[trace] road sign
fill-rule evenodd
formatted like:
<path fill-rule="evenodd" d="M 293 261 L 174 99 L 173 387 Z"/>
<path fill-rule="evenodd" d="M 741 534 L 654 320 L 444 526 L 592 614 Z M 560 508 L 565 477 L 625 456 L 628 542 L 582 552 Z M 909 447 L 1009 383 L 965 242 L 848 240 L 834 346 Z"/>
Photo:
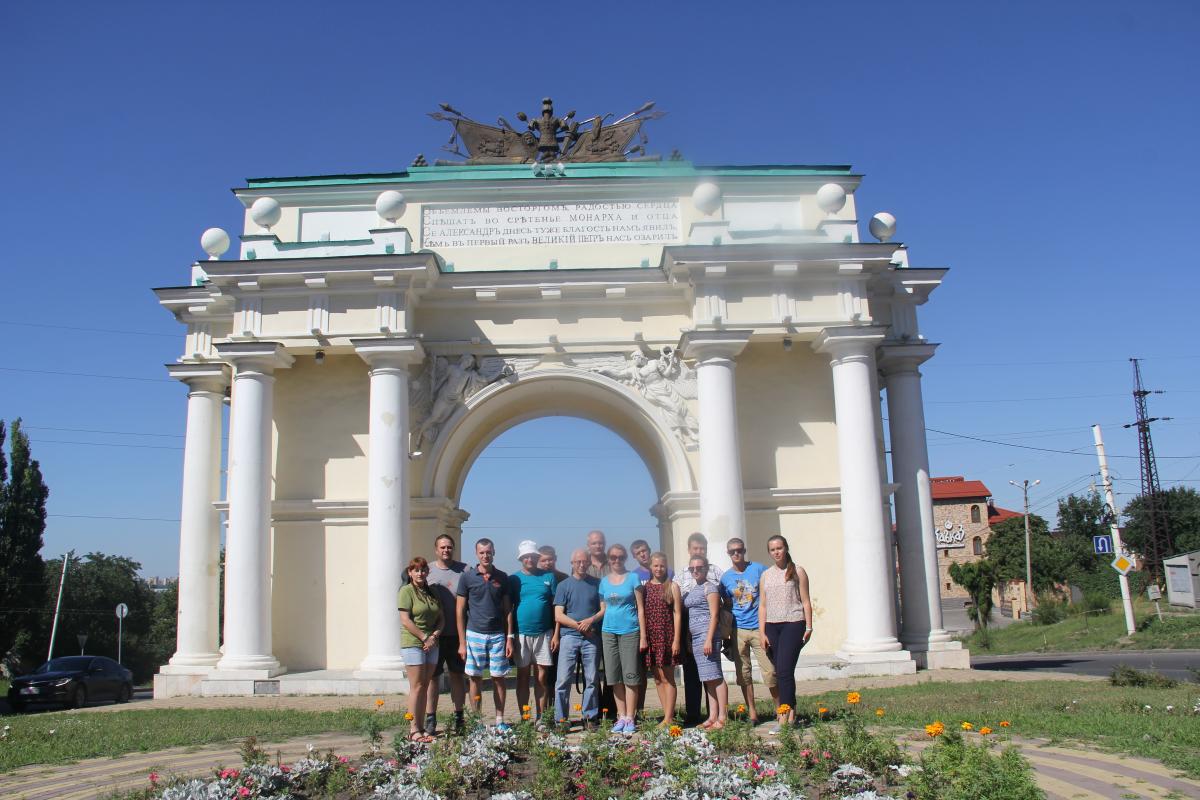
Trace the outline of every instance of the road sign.
<path fill-rule="evenodd" d="M 1147 587 L 1147 595 L 1150 600 L 1157 600 L 1161 599 L 1161 591 L 1157 585 L 1151 585 Z"/>
<path fill-rule="evenodd" d="M 1112 539 L 1106 535 L 1098 535 L 1093 537 L 1094 554 L 1110 554 L 1113 552 Z"/>
<path fill-rule="evenodd" d="M 128 613 L 128 606 L 124 603 L 120 603 L 115 607 L 115 612 L 118 619 L 123 619 L 127 617 Z"/>
<path fill-rule="evenodd" d="M 1130 559 L 1123 555 L 1118 555 L 1111 563 L 1111 567 L 1123 575 L 1127 575 L 1134 567 L 1134 562 Z"/>

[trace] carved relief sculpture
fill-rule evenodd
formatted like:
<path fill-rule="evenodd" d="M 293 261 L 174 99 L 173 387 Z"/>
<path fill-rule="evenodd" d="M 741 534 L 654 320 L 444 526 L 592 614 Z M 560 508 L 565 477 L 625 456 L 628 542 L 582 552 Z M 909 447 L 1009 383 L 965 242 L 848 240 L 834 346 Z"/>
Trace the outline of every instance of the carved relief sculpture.
<path fill-rule="evenodd" d="M 609 359 L 621 359 L 615 364 L 594 365 L 591 370 L 631 386 L 662 412 L 669 426 L 687 447 L 698 446 L 698 424 L 691 411 L 688 401 L 697 398 L 696 371 L 684 363 L 675 348 L 663 347 L 658 356 L 651 359 L 640 350 L 633 351 L 626 360 L 618 356 Z"/>
<path fill-rule="evenodd" d="M 460 405 L 489 384 L 514 375 L 535 365 L 539 358 L 509 359 L 495 356 L 478 359 L 473 354 L 464 354 L 456 362 L 444 357 L 430 356 L 421 375 L 414 380 L 409 399 L 414 426 L 410 439 L 410 455 L 415 458 L 420 457 L 437 438 L 443 425 Z"/>

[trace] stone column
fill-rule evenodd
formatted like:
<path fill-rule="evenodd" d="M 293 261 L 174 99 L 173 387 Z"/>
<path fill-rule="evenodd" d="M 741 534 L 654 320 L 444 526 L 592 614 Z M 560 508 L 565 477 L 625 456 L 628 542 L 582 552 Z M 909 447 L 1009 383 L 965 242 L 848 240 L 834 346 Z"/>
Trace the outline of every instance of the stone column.
<path fill-rule="evenodd" d="M 400 641 L 401 625 L 396 600 L 409 556 L 410 516 L 410 486 L 408 478 L 409 398 L 409 366 L 425 359 L 420 342 L 414 339 L 363 339 L 351 341 L 358 353 L 369 365 L 370 393 L 368 471 L 367 596 L 367 655 L 360 665 L 361 672 L 404 672 Z"/>
<path fill-rule="evenodd" d="M 684 334 L 681 345 L 684 356 L 696 360 L 699 401 L 700 499 L 700 528 L 707 538 L 709 559 L 726 570 L 730 565 L 725 542 L 735 537 L 745 540 L 745 515 L 736 401 L 735 360 L 749 341 L 751 333 L 747 331 L 692 331 Z"/>
<path fill-rule="evenodd" d="M 831 356 L 838 444 L 846 600 L 847 636 L 838 655 L 850 661 L 910 660 L 897 638 L 893 591 L 894 558 L 881 512 L 884 497 L 879 465 L 881 455 L 875 433 L 876 398 L 872 392 L 876 347 L 883 338 L 882 329 L 865 327 L 823 329 L 813 348 Z"/>
<path fill-rule="evenodd" d="M 926 666 L 932 651 L 947 651 L 933 658 L 938 667 L 969 666 L 969 660 L 943 627 L 940 589 L 921 380 L 919 366 L 933 355 L 936 344 L 896 344 L 883 347 L 880 363 L 885 380 L 892 454 L 892 475 L 897 487 L 895 497 L 896 528 L 900 555 L 901 639 L 906 649 L 913 651 L 918 662 Z"/>
<path fill-rule="evenodd" d="M 181 508 L 177 630 L 177 648 L 163 672 L 169 674 L 203 673 L 211 669 L 220 659 L 218 630 L 220 517 L 213 504 L 220 499 L 220 471 L 223 401 L 229 382 L 229 367 L 218 363 L 167 364 L 168 374 L 188 385 L 188 395 Z"/>
<path fill-rule="evenodd" d="M 294 360 L 278 342 L 253 342 L 220 343 L 215 347 L 222 358 L 234 365 L 228 464 L 228 525 L 226 546 L 224 654 L 216 669 L 248 678 L 270 677 L 284 671 L 272 653 L 271 608 L 271 523 L 272 437 L 274 369 L 289 367 Z"/>

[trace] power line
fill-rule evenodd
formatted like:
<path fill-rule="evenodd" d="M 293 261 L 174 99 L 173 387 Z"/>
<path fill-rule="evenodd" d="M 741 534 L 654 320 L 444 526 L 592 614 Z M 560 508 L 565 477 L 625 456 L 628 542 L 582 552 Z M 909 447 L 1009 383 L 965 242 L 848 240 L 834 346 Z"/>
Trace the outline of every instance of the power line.
<path fill-rule="evenodd" d="M 4 325 L 67 330 L 85 332 L 94 332 L 114 334 L 158 337 L 178 339 L 181 334 L 171 334 L 155 332 L 97 328 L 37 323 L 0 320 L 0 325 Z"/>
<path fill-rule="evenodd" d="M 1061 454 L 1091 456 L 1087 453 L 1082 453 L 1075 450 L 1065 450 L 1018 444 L 951 432 L 927 427 L 926 431 L 969 440 L 1022 449 Z M 1188 456 L 1157 456 L 1161 458 L 1182 459 L 1186 460 L 1200 458 L 1200 455 L 1190 455 Z M 1108 458 L 1123 458 L 1136 459 L 1140 456 L 1118 455 L 1109 454 Z"/>
<path fill-rule="evenodd" d="M 156 518 L 152 518 L 129 516 L 90 515 L 74 514 L 70 514 L 48 513 L 47 517 L 82 519 L 113 520 L 126 521 L 137 521 L 164 522 L 179 523 L 180 519 Z"/>
<path fill-rule="evenodd" d="M 75 377 L 126 380 L 144 382 L 178 383 L 174 380 L 169 378 L 156 378 L 133 376 L 128 376 L 88 373 L 8 367 L 0 367 L 2 371 Z"/>
<path fill-rule="evenodd" d="M 78 432 L 109 435 L 123 435 L 157 437 L 184 438 L 184 434 L 177 434 L 146 432 L 110 430 L 86 429 L 63 427 L 39 426 L 22 424 L 22 430 L 43 430 L 65 432 Z"/>
<path fill-rule="evenodd" d="M 43 439 L 39 438 L 29 440 L 34 444 L 64 444 L 103 447 L 117 447 L 147 449 L 183 450 L 184 448 L 180 446 L 140 444 L 89 442 L 70 440 L 63 440 Z"/>

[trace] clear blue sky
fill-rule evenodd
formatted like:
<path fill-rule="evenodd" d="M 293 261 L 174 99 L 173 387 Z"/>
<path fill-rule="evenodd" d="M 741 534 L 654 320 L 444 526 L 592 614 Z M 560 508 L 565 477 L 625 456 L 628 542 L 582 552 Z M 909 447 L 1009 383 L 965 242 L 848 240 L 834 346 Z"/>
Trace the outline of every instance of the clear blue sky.
<path fill-rule="evenodd" d="M 1086 488 L 1095 469 L 1089 423 L 1103 423 L 1111 454 L 1134 456 L 1136 439 L 1118 426 L 1132 418 L 1130 355 L 1144 356 L 1154 413 L 1176 418 L 1155 428 L 1163 483 L 1200 485 L 1200 364 L 1194 344 L 1198 266 L 1190 252 L 1198 218 L 1200 6 L 1192 2 L 932 3 L 643 4 L 622 6 L 291 2 L 6 4 L 0 12 L 0 71 L 3 245 L 0 249 L 0 418 L 24 417 L 52 491 L 45 554 L 73 548 L 131 555 L 151 574 L 175 574 L 184 392 L 161 368 L 181 350 L 179 329 L 148 289 L 185 282 L 204 227 L 238 228 L 240 207 L 227 192 L 248 177 L 395 170 L 421 152 L 433 160 L 447 132 L 423 114 L 445 100 L 483 120 L 535 108 L 544 94 L 584 113 L 630 110 L 651 98 L 671 114 L 650 127 L 652 150 L 679 149 L 696 163 L 851 163 L 866 176 L 859 198 L 860 217 L 891 210 L 916 265 L 952 267 L 921 319 L 927 336 L 945 344 L 925 371 L 928 426 L 941 431 L 1083 454 L 1064 455 L 930 434 L 933 472 L 983 479 L 1004 507 L 1020 505 L 1008 479 L 1041 478 L 1033 506 L 1052 513 L 1055 491 Z M 551 539 L 601 523 L 627 539 L 649 527 L 653 495 L 645 468 L 617 438 L 589 424 L 549 419 L 510 431 L 470 475 L 464 499 L 475 528 L 499 532 L 502 552 L 520 536 L 513 526 L 542 524 Z M 1137 459 L 1115 458 L 1122 501 L 1136 493 Z"/>

